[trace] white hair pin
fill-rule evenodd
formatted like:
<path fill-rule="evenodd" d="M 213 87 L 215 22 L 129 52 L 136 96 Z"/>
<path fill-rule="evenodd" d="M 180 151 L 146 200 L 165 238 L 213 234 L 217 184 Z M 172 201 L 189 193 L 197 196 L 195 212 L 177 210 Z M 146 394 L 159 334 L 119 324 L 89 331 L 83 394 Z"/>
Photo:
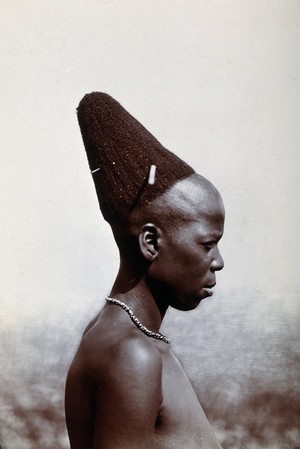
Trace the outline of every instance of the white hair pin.
<path fill-rule="evenodd" d="M 156 165 L 151 165 L 149 174 L 148 183 L 150 185 L 154 185 L 155 181 L 156 167 Z"/>
<path fill-rule="evenodd" d="M 98 169 L 91 170 L 91 174 L 92 174 L 100 170 L 100 168 L 96 168 Z"/>

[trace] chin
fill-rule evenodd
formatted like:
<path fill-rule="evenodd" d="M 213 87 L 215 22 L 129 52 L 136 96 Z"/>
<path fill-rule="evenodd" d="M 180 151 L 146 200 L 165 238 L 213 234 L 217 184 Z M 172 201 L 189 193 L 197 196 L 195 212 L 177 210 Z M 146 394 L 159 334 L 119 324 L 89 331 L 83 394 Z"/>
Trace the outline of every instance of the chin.
<path fill-rule="evenodd" d="M 193 310 L 197 308 L 204 297 L 201 296 L 203 295 L 199 295 L 193 297 L 182 299 L 177 300 L 170 304 L 171 307 L 177 310 L 184 311 L 189 311 Z"/>

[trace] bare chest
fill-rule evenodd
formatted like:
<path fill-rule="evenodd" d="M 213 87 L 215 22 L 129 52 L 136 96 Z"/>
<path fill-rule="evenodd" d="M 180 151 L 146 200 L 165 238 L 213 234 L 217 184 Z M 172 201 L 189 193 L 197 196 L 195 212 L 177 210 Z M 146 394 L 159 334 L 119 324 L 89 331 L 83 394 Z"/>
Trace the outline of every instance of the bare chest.
<path fill-rule="evenodd" d="M 221 447 L 217 440 L 205 415 L 192 386 L 188 378 L 178 360 L 171 352 L 166 352 L 163 356 L 162 386 L 163 400 L 159 413 L 157 423 L 156 432 L 158 448 L 177 449 L 181 448 L 192 449 L 220 449 Z"/>

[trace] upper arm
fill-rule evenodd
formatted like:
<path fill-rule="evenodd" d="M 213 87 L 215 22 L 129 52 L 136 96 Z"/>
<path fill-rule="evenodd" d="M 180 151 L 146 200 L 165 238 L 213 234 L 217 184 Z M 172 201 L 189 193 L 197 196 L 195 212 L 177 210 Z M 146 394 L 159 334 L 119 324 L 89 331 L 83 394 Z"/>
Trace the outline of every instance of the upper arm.
<path fill-rule="evenodd" d="M 142 449 L 151 447 L 151 439 L 154 435 L 156 418 L 162 400 L 161 381 L 162 364 L 160 355 L 154 345 L 147 343 L 142 339 L 133 338 L 107 350 L 100 368 L 95 370 L 96 398 L 94 439 L 94 449 L 130 449 Z"/>
<path fill-rule="evenodd" d="M 86 372 L 86 367 L 88 366 L 86 354 L 82 349 L 82 346 L 80 346 L 74 358 L 69 370 L 66 382 L 65 395 L 65 409 L 66 421 L 71 447 L 72 449 L 91 448 L 93 447 L 93 432 L 95 393 L 95 389 Z"/>

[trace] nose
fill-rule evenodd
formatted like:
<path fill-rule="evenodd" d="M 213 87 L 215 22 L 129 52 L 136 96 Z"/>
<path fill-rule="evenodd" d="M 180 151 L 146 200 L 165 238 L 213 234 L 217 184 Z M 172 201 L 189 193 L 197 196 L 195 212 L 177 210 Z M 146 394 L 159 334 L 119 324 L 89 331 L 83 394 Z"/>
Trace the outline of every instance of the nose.
<path fill-rule="evenodd" d="M 219 250 L 217 246 L 215 247 L 215 251 L 213 255 L 213 258 L 211 266 L 211 271 L 213 271 L 213 272 L 222 270 L 224 267 L 224 262 Z"/>

